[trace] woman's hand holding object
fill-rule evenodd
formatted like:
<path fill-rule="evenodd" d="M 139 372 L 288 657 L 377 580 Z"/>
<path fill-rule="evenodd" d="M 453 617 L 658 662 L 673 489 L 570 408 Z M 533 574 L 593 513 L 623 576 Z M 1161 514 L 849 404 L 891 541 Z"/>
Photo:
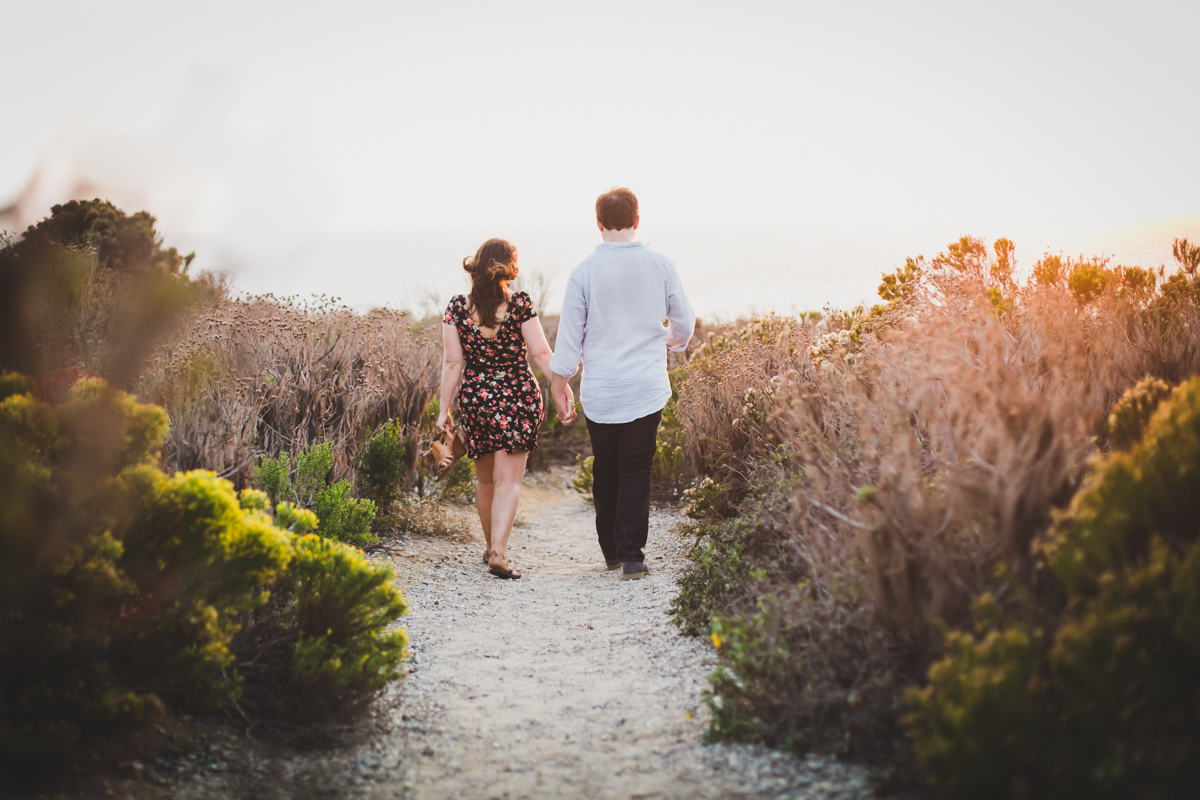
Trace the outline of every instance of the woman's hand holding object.
<path fill-rule="evenodd" d="M 567 385 L 562 393 L 554 398 L 557 408 L 557 414 L 558 418 L 562 424 L 567 425 L 572 424 L 577 418 L 573 393 L 569 385 Z M 566 414 L 563 413 L 565 408 Z"/>

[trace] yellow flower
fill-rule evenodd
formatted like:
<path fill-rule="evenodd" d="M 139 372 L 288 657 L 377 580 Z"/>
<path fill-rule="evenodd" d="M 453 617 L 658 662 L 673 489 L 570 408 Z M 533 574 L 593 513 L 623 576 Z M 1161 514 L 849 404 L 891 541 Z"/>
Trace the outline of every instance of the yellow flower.
<path fill-rule="evenodd" d="M 719 648 L 721 647 L 722 642 L 721 638 L 719 634 L 713 631 L 711 638 L 714 647 Z"/>

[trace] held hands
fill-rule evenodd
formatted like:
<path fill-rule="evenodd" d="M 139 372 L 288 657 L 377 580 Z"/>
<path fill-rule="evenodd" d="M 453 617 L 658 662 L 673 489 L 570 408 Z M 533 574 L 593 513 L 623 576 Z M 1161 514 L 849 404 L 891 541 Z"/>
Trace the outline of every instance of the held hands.
<path fill-rule="evenodd" d="M 577 415 L 573 393 L 569 385 L 564 383 L 563 391 L 553 395 L 557 410 L 557 416 L 560 422 L 564 425 L 570 425 L 577 419 Z"/>
<path fill-rule="evenodd" d="M 455 426 L 453 421 L 449 414 L 448 410 L 444 409 L 440 411 L 437 421 L 436 420 L 435 426 L 436 428 L 446 433 L 453 434 Z"/>

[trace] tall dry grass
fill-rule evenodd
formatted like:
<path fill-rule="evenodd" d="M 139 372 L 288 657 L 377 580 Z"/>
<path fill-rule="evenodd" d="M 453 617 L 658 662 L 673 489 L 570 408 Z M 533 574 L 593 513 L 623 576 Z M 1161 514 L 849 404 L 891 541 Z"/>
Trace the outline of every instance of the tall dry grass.
<path fill-rule="evenodd" d="M 707 529 L 717 546 L 752 562 L 736 589 L 721 588 L 727 630 L 745 646 L 769 640 L 787 653 L 785 667 L 733 662 L 733 679 L 714 684 L 724 734 L 816 746 L 877 748 L 892 735 L 903 685 L 919 680 L 939 641 L 939 624 L 966 624 L 971 602 L 986 590 L 1001 598 L 1017 592 L 1044 592 L 1029 546 L 1078 487 L 1089 458 L 1103 448 L 1103 421 L 1119 395 L 1148 374 L 1173 383 L 1200 372 L 1198 291 L 1192 278 L 1110 266 L 1098 260 L 1036 265 L 1035 278 L 1021 284 L 1012 276 L 1011 247 L 998 242 L 994 257 L 965 238 L 930 263 L 916 262 L 907 288 L 888 306 L 822 321 L 761 318 L 705 347 L 689 366 L 678 405 L 694 467 L 716 479 L 725 491 L 724 512 L 739 519 Z M 697 568 L 678 608 L 685 619 L 689 594 L 712 593 L 718 581 Z"/>
<path fill-rule="evenodd" d="M 441 345 L 415 325 L 407 313 L 381 309 L 362 315 L 324 299 L 308 304 L 266 296 L 226 301 L 187 321 L 169 342 L 154 352 L 135 389 L 139 397 L 167 409 L 172 425 L 165 452 L 172 469 L 206 468 L 243 484 L 259 454 L 297 453 L 312 442 L 332 441 L 338 478 L 349 474 L 360 441 L 369 428 L 394 419 L 415 427 L 435 388 Z"/>

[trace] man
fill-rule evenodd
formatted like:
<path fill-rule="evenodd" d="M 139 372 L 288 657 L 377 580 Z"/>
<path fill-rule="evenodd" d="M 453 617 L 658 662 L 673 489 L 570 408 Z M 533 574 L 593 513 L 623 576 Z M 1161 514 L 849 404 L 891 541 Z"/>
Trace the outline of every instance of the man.
<path fill-rule="evenodd" d="M 640 221 L 637 199 L 629 189 L 614 188 L 596 200 L 597 225 L 604 241 L 570 273 L 551 366 L 552 394 L 559 409 L 570 409 L 563 421 L 569 424 L 576 417 L 567 382 L 583 361 L 581 400 L 594 455 L 593 486 L 598 540 L 609 570 L 621 568 L 624 581 L 647 576 L 643 549 L 648 535 L 650 478 L 662 410 L 672 394 L 665 361 L 669 350 L 684 350 L 694 332 L 695 316 L 672 261 L 633 239 Z"/>

